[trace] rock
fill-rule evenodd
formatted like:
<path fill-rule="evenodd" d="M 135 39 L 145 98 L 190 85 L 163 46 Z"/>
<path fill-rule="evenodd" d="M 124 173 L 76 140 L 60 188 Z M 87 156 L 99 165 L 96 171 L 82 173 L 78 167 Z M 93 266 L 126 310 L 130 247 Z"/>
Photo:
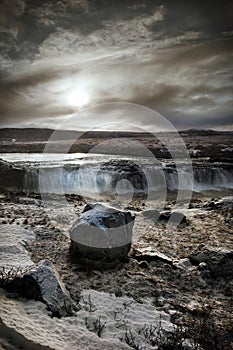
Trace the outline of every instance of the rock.
<path fill-rule="evenodd" d="M 74 260 L 84 257 L 91 260 L 98 260 L 111 261 L 115 259 L 119 259 L 126 257 L 131 247 L 132 231 L 134 223 L 134 218 L 129 211 L 125 211 L 103 204 L 98 203 L 91 205 L 87 205 L 79 219 L 74 223 L 70 231 L 71 247 L 71 258 Z"/>
<path fill-rule="evenodd" d="M 173 263 L 173 266 L 181 270 L 188 271 L 193 269 L 194 268 L 189 258 L 185 258 L 178 260 L 179 261 Z"/>
<path fill-rule="evenodd" d="M 181 224 L 186 224 L 187 222 L 186 217 L 183 213 L 179 212 L 175 212 L 167 211 L 160 212 L 159 210 L 155 209 L 150 209 L 143 212 L 143 216 L 146 218 L 153 220 L 154 222 L 158 221 L 162 221 L 169 222 L 169 224 L 173 225 L 174 224 L 178 225 Z"/>
<path fill-rule="evenodd" d="M 205 262 L 201 262 L 198 266 L 198 268 L 200 271 L 204 271 L 208 269 L 208 267 L 206 263 Z"/>
<path fill-rule="evenodd" d="M 173 259 L 170 257 L 160 252 L 155 249 L 151 248 L 139 248 L 141 247 L 136 248 L 134 247 L 131 253 L 131 256 L 139 261 L 148 261 L 161 260 L 166 263 L 171 264 L 173 263 Z"/>
<path fill-rule="evenodd" d="M 52 316 L 61 317 L 72 316 L 77 309 L 70 297 L 59 277 L 53 265 L 49 260 L 43 260 L 36 265 L 21 276 L 16 276 L 9 284 L 6 289 L 11 292 L 16 292 L 20 294 L 20 295 L 29 299 L 38 300 L 44 302 L 52 313 Z"/>
<path fill-rule="evenodd" d="M 203 206 L 205 209 L 210 210 L 232 210 L 233 208 L 233 196 L 228 196 L 230 197 L 226 197 L 219 200 L 212 200 Z"/>
<path fill-rule="evenodd" d="M 24 182 L 25 170 L 23 167 L 16 167 L 16 166 L 1 159 L 0 160 L 0 175 L 1 181 L 0 188 L 4 190 L 13 191 L 22 191 Z"/>
<path fill-rule="evenodd" d="M 214 247 L 208 246 L 210 245 L 201 244 L 193 251 L 189 258 L 192 263 L 200 266 L 201 263 L 205 263 L 210 271 L 214 277 L 228 277 L 233 278 L 233 251 L 222 248 Z"/>
<path fill-rule="evenodd" d="M 51 262 L 47 261 L 43 261 L 37 265 L 34 264 L 30 258 L 30 256 L 25 247 L 28 241 L 35 239 L 35 235 L 32 231 L 24 229 L 16 225 L 2 225 L 0 228 L 0 286 L 6 289 L 10 292 L 18 293 L 21 295 L 30 299 L 41 300 L 48 306 L 54 316 L 68 316 L 73 314 L 74 306 L 67 292 L 61 282 Z"/>
<path fill-rule="evenodd" d="M 148 262 L 143 260 L 144 261 L 140 261 L 138 264 L 139 267 L 145 269 L 149 269 L 149 265 Z"/>
<path fill-rule="evenodd" d="M 178 224 L 176 225 L 182 224 L 186 224 L 187 222 L 186 217 L 183 213 L 179 212 L 175 212 L 164 211 L 166 212 L 162 212 L 159 218 L 159 220 L 161 220 L 169 222 L 171 224 Z"/>
<path fill-rule="evenodd" d="M 201 262 L 198 266 L 197 269 L 201 272 L 201 276 L 204 278 L 210 278 L 211 276 L 211 272 L 208 266 L 205 262 Z"/>

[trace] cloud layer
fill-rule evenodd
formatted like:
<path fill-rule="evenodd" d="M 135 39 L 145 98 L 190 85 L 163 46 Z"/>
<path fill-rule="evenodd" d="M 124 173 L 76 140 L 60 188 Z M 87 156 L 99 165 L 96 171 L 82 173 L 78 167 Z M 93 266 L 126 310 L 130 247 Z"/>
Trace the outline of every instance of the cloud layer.
<path fill-rule="evenodd" d="M 104 103 L 119 102 L 135 103 L 149 107 L 161 113 L 178 128 L 196 127 L 201 128 L 231 128 L 233 124 L 233 78 L 233 33 L 232 28 L 233 6 L 231 1 L 222 1 L 217 4 L 209 1 L 153 1 L 61 0 L 57 1 L 3 0 L 1 4 L 0 25 L 0 60 L 1 66 L 0 81 L 0 108 L 1 126 L 56 126 L 57 121 L 78 111 L 81 106 L 72 105 L 69 101 L 69 95 L 76 92 L 85 91 L 89 98 L 88 106 Z M 137 122 L 150 125 L 153 121 L 142 115 Z M 114 119 L 120 118 L 114 110 Z M 101 118 L 98 114 L 89 119 Z M 80 121 L 75 127 L 83 127 Z M 107 121 L 111 114 L 108 110 Z"/>

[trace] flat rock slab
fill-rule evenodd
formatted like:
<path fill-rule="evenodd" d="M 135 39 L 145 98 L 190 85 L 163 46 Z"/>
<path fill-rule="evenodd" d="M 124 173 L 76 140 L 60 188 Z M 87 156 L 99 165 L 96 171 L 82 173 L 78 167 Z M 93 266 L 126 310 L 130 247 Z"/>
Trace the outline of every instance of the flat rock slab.
<path fill-rule="evenodd" d="M 33 263 L 25 247 L 28 242 L 35 239 L 35 235 L 32 231 L 28 230 L 22 228 L 17 225 L 11 225 L 8 224 L 0 226 L 0 270 L 2 267 L 6 271 L 10 270 L 13 268 L 24 268 L 33 265 Z"/>
<path fill-rule="evenodd" d="M 233 250 L 228 250 L 223 248 L 213 247 L 209 245 L 201 244 L 193 251 L 189 257 L 191 262 L 197 265 L 204 262 L 212 273 L 214 277 L 226 277 L 233 278 Z"/>
<path fill-rule="evenodd" d="M 140 261 L 144 260 L 149 261 L 150 261 L 160 260 L 166 263 L 171 264 L 173 263 L 173 259 L 170 257 L 160 252 L 155 249 L 151 248 L 133 248 L 131 255 L 131 257 L 132 257 Z"/>

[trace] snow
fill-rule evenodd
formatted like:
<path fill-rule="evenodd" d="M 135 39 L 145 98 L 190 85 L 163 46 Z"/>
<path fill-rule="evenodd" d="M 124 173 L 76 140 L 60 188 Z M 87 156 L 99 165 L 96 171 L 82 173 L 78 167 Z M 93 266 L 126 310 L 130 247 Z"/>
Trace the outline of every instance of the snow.
<path fill-rule="evenodd" d="M 33 263 L 25 247 L 26 242 L 36 238 L 33 232 L 22 228 L 17 225 L 12 225 L 6 224 L 0 226 L 0 268 L 4 267 L 6 271 L 12 268 L 22 268 L 27 267 L 34 264 Z"/>
<path fill-rule="evenodd" d="M 158 311 L 152 304 L 152 300 L 148 299 L 141 303 L 136 302 L 132 298 L 124 297 L 116 297 L 115 295 L 90 289 L 91 290 L 83 290 L 81 294 L 81 309 L 77 311 L 76 316 L 59 319 L 55 318 L 51 318 L 44 304 L 35 301 L 7 299 L 2 292 L 1 299 L 1 303 L 0 318 L 6 326 L 27 339 L 31 342 L 32 348 L 37 344 L 44 346 L 48 346 L 52 349 L 56 350 L 81 349 L 96 350 L 128 349 L 130 348 L 125 342 L 126 329 L 131 330 L 135 337 L 135 341 L 147 349 L 152 349 L 152 347 L 141 334 L 139 334 L 144 324 L 157 326 L 161 317 L 161 322 L 162 328 L 172 331 L 174 329 L 170 319 L 170 315 L 164 312 Z M 93 331 L 95 321 L 99 319 L 101 325 L 105 324 L 100 337 Z"/>

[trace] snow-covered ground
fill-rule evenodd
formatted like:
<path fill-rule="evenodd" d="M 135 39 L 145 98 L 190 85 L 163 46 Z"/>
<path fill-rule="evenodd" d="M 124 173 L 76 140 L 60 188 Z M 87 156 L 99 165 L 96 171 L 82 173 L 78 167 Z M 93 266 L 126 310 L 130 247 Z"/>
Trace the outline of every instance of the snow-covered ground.
<path fill-rule="evenodd" d="M 1 304 L 0 319 L 9 329 L 14 330 L 12 334 L 15 339 L 13 339 L 17 346 L 24 346 L 22 337 L 19 343 L 16 336 L 19 334 L 27 339 L 30 344 L 32 349 L 36 348 L 36 344 L 48 347 L 55 350 L 65 350 L 77 349 L 100 350 L 104 349 L 108 350 L 117 349 L 121 350 L 130 348 L 126 343 L 126 336 L 133 335 L 135 344 L 141 345 L 146 349 L 157 349 L 150 345 L 149 341 L 143 334 L 143 327 L 153 327 L 161 325 L 162 328 L 169 331 L 174 331 L 174 326 L 170 321 L 170 315 L 159 311 L 153 306 L 150 299 L 147 300 L 143 303 L 137 303 L 132 298 L 124 297 L 117 297 L 112 294 L 90 290 L 83 290 L 81 296 L 81 309 L 72 317 L 59 319 L 50 317 L 45 305 L 39 302 L 32 301 L 8 299 L 1 293 Z"/>

